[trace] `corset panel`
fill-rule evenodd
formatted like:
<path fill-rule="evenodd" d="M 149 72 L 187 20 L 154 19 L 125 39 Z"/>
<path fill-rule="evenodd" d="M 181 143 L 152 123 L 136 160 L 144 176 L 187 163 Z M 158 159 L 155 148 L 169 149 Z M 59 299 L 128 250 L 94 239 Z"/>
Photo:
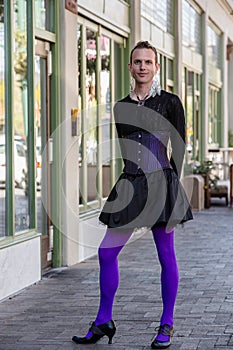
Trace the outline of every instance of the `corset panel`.
<path fill-rule="evenodd" d="M 167 130 L 163 131 L 157 131 L 153 133 L 149 133 L 142 131 L 132 133 L 125 137 L 122 141 L 122 154 L 124 161 L 125 166 L 123 171 L 130 174 L 140 174 L 147 173 L 171 167 L 167 154 L 167 147 L 170 134 Z"/>

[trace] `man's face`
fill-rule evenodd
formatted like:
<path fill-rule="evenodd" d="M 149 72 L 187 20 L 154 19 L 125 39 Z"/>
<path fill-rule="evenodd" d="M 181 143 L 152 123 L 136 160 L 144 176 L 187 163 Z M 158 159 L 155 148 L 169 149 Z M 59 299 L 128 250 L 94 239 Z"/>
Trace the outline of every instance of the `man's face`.
<path fill-rule="evenodd" d="M 136 83 L 143 84 L 147 84 L 151 82 L 152 82 L 154 76 L 157 72 L 159 68 L 159 64 L 155 62 L 155 54 L 151 49 L 147 49 L 141 48 L 143 49 L 135 49 L 132 55 L 132 64 L 128 64 L 128 67 L 130 71 L 133 78 L 135 79 Z"/>

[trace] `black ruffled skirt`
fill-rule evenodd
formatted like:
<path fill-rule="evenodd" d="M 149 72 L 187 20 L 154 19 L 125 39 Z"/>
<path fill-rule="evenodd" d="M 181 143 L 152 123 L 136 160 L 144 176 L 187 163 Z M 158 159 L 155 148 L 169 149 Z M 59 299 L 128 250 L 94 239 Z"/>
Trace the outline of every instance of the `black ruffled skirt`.
<path fill-rule="evenodd" d="M 193 217 L 188 200 L 183 187 L 173 169 L 169 169 L 156 170 L 156 172 L 139 175 L 134 175 L 122 173 L 111 191 L 109 196 L 99 216 L 99 220 L 108 227 L 123 230 L 132 230 L 136 228 L 146 227 L 151 228 L 155 226 L 164 225 L 168 228 L 172 228 L 178 224 L 193 219 Z"/>

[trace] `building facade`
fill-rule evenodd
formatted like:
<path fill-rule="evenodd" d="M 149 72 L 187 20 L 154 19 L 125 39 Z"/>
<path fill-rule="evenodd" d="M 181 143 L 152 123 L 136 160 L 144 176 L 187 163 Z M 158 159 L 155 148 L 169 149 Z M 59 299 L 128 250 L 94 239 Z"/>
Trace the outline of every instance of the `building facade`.
<path fill-rule="evenodd" d="M 113 110 L 114 102 L 129 92 L 129 73 L 127 67 L 130 50 L 138 40 L 148 40 L 155 45 L 159 53 L 161 86 L 166 90 L 178 94 L 183 101 L 186 114 L 187 138 L 186 166 L 195 160 L 201 161 L 209 157 L 209 151 L 231 146 L 229 136 L 233 130 L 232 80 L 233 72 L 233 0 L 198 1 L 188 0 L 123 0 L 99 1 L 81 0 L 76 1 L 34 0 L 0 0 L 0 193 L 0 281 L 1 287 L 0 300 L 39 280 L 42 274 L 52 267 L 70 266 L 95 254 L 106 229 L 98 223 L 98 215 L 111 187 L 120 173 L 122 166 L 113 120 Z"/>

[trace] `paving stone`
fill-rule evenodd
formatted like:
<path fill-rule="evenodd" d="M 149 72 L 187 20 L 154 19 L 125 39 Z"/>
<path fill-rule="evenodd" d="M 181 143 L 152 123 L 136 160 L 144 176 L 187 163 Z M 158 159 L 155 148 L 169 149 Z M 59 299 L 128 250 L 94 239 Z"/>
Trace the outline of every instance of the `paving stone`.
<path fill-rule="evenodd" d="M 180 280 L 175 312 L 175 330 L 171 350 L 224 350 L 233 349 L 233 263 L 232 255 L 233 239 L 233 209 L 218 205 L 194 214 L 195 219 L 191 222 L 176 228 L 176 250 L 179 267 Z M 98 282 L 99 268 L 97 256 L 69 268 L 55 269 L 48 273 L 42 280 L 14 296 L 0 303 L 0 350 L 74 350 L 82 348 L 71 341 L 72 336 L 76 334 L 85 335 L 89 327 L 89 322 L 94 320 L 98 308 L 99 296 Z M 114 319 L 117 325 L 117 332 L 110 350 L 148 350 L 155 333 L 154 327 L 158 327 L 162 308 L 160 285 L 160 267 L 150 231 L 127 245 L 120 254 L 119 262 L 121 274 L 120 285 L 115 299 L 114 310 Z M 86 345 L 84 350 L 109 350 L 108 340 L 106 336 L 95 345 Z"/>

